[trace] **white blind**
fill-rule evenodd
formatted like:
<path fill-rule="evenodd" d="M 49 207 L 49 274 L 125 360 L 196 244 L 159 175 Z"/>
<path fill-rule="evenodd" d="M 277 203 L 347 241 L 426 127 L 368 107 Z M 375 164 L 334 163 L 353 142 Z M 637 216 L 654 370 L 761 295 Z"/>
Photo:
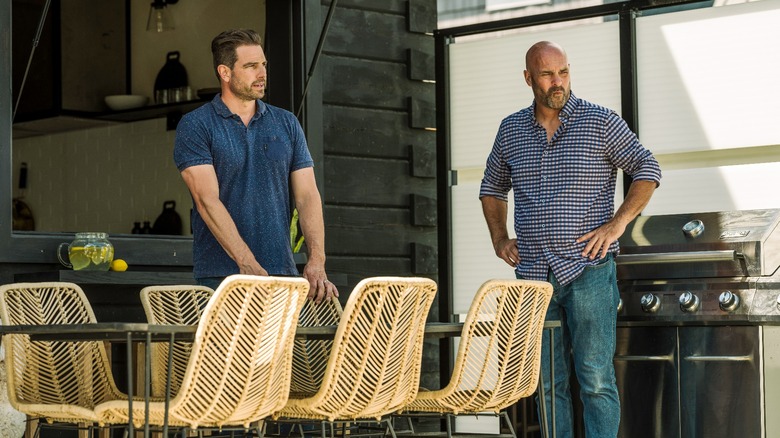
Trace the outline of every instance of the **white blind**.
<path fill-rule="evenodd" d="M 466 314 L 479 286 L 487 280 L 494 278 L 515 278 L 512 269 L 495 255 L 486 223 L 482 215 L 481 204 L 478 198 L 479 188 L 479 182 L 472 182 L 457 185 L 452 188 L 452 220 L 453 240 L 452 249 L 453 271 L 453 310 L 455 314 Z M 510 233 L 510 237 L 514 237 L 512 216 L 513 204 L 510 197 L 509 206 L 509 220 L 508 229 Z"/>
<path fill-rule="evenodd" d="M 669 170 L 664 172 L 662 184 L 642 214 L 646 215 L 760 209 L 780 208 L 780 163 L 760 163 L 754 164 Z"/>
<path fill-rule="evenodd" d="M 533 99 L 532 91 L 525 82 L 524 75 L 526 50 L 537 41 L 548 40 L 561 44 L 567 51 L 571 67 L 572 91 L 578 96 L 620 112 L 620 76 L 618 23 L 614 21 L 604 23 L 583 25 L 570 28 L 543 31 L 465 42 L 457 42 L 449 46 L 450 66 L 450 77 L 451 165 L 453 169 L 476 167 L 483 168 L 501 120 L 510 114 L 530 105 Z"/>

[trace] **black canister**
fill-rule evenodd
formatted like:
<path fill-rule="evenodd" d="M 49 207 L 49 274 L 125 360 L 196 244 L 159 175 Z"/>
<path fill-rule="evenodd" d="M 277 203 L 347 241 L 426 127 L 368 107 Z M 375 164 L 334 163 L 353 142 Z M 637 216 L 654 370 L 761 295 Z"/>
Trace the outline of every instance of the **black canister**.
<path fill-rule="evenodd" d="M 152 234 L 181 235 L 182 233 L 182 221 L 175 209 L 176 201 L 170 200 L 164 202 L 162 213 L 158 217 L 155 221 L 151 231 Z"/>
<path fill-rule="evenodd" d="M 156 103 L 168 103 L 178 101 L 189 100 L 181 96 L 183 90 L 188 90 L 188 77 L 186 69 L 180 61 L 180 53 L 177 51 L 167 52 L 166 58 L 166 62 L 159 72 L 156 78 L 154 87 Z"/>

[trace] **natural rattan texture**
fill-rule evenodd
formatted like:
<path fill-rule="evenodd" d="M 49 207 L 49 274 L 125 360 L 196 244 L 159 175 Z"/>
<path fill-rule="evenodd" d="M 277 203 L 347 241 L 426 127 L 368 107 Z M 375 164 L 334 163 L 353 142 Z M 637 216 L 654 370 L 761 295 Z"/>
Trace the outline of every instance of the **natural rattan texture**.
<path fill-rule="evenodd" d="M 465 321 L 450 382 L 444 389 L 433 391 L 420 391 L 415 400 L 405 407 L 405 411 L 468 414 L 490 411 L 496 413 L 533 393 L 537 387 L 540 370 L 541 342 L 545 316 L 552 293 L 552 286 L 545 282 L 521 280 L 490 280 L 482 285 L 473 300 Z"/>
<path fill-rule="evenodd" d="M 187 368 L 178 393 L 170 401 L 168 424 L 174 426 L 185 426 L 194 429 L 201 427 L 241 426 L 247 428 L 254 422 L 273 414 L 285 405 L 289 392 L 293 343 L 299 313 L 308 293 L 309 283 L 306 279 L 234 275 L 226 278 L 211 297 L 199 322 Z M 114 401 L 97 405 L 95 411 L 104 423 L 126 423 L 128 418 L 128 402 Z M 151 401 L 149 408 L 149 424 L 164 425 L 164 401 Z M 133 402 L 133 422 L 143 421 L 145 413 L 143 403 Z"/>
<path fill-rule="evenodd" d="M 66 342 L 62 341 L 31 341 L 29 335 L 19 334 L 6 334 L 3 339 L 6 352 L 6 360 L 9 400 L 14 408 L 30 416 L 44 418 L 50 421 L 77 423 L 84 422 L 97 422 L 98 418 L 93 411 L 94 405 L 111 400 L 120 399 L 126 400 L 126 395 L 119 393 L 113 380 L 103 341 Z M 0 286 L 0 318 L 4 325 L 38 325 L 95 323 L 96 319 L 89 303 L 81 288 L 76 284 L 60 282 L 19 283 Z"/>
<path fill-rule="evenodd" d="M 333 342 L 333 346 L 320 388 L 314 396 L 303 398 L 290 398 L 278 416 L 287 419 L 339 420 L 370 419 L 380 420 L 383 416 L 396 411 L 414 399 L 419 384 L 424 328 L 429 309 L 436 293 L 436 283 L 424 278 L 376 277 L 363 280 L 354 289 L 347 302 Z"/>
<path fill-rule="evenodd" d="M 214 292 L 211 288 L 203 286 L 187 285 L 163 285 L 159 286 L 149 286 L 142 289 L 140 293 L 140 298 L 149 324 L 184 325 L 197 325 L 207 303 Z M 168 371 L 168 358 L 170 343 L 164 342 L 157 342 L 152 345 L 151 364 L 151 379 L 152 395 L 159 397 L 164 397 Z M 192 347 L 192 342 L 174 341 L 171 366 L 171 394 L 175 395 L 178 391 L 185 373 Z"/>
<path fill-rule="evenodd" d="M 329 358 L 333 343 L 333 339 L 316 339 L 296 338 L 294 347 L 292 377 L 290 392 L 292 397 L 303 398 L 315 394 L 319 389 Z M 317 303 L 311 300 L 307 300 L 300 314 L 298 324 L 303 327 L 334 326 L 339 324 L 343 311 L 341 305 L 335 296 L 330 299 Z"/>

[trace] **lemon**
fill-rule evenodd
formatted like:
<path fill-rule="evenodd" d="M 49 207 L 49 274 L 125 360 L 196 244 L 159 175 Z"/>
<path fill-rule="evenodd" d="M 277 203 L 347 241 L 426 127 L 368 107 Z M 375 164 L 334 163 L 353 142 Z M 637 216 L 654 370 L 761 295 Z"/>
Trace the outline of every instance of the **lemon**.
<path fill-rule="evenodd" d="M 128 265 L 124 260 L 120 259 L 115 259 L 111 262 L 110 266 L 110 270 L 122 272 L 127 270 L 128 266 Z"/>
<path fill-rule="evenodd" d="M 73 270 L 80 270 L 84 269 L 88 267 L 90 263 L 90 257 L 86 256 L 83 250 L 79 251 L 72 251 L 69 257 L 70 262 Z"/>
<path fill-rule="evenodd" d="M 96 248 L 91 248 L 90 254 L 90 258 L 93 264 L 98 265 L 106 261 L 108 252 L 108 248 L 106 247 L 99 248 L 95 247 Z"/>

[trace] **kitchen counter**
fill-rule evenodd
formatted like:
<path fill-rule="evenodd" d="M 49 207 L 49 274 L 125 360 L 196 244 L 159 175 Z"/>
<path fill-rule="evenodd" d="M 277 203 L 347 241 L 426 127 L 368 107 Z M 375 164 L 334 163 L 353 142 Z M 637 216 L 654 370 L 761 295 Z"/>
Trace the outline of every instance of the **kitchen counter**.
<path fill-rule="evenodd" d="M 105 271 L 85 271 L 59 270 L 30 273 L 15 274 L 14 278 L 15 282 L 37 282 L 54 281 L 75 283 L 81 286 L 90 285 L 131 285 L 144 287 L 150 285 L 196 284 L 191 272 L 185 271 L 174 272 L 170 271 L 127 271 L 123 272 Z"/>
<path fill-rule="evenodd" d="M 105 271 L 86 271 L 58 270 L 29 273 L 19 273 L 14 275 L 14 282 L 69 282 L 77 284 L 81 287 L 88 299 L 98 322 L 146 322 L 146 318 L 140 299 L 140 290 L 144 287 L 152 285 L 161 285 L 196 284 L 191 271 L 127 271 L 123 272 Z"/>

